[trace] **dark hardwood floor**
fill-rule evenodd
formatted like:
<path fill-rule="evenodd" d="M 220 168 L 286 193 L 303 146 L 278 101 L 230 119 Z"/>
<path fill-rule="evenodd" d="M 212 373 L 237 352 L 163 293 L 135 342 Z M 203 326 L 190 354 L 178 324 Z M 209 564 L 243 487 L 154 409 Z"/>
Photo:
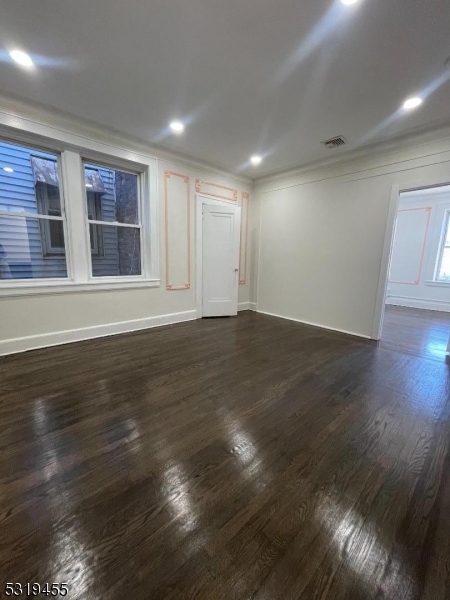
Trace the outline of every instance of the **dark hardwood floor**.
<path fill-rule="evenodd" d="M 381 347 L 435 360 L 444 361 L 446 357 L 447 348 L 450 332 L 450 313 L 386 305 L 385 314 L 380 345 Z"/>
<path fill-rule="evenodd" d="M 450 594 L 450 369 L 445 363 L 387 349 L 377 344 L 263 315 L 245 312 L 236 318 L 197 321 L 137 333 L 37 351 L 0 359 L 0 421 L 2 426 L 0 464 L 0 586 L 8 582 L 68 582 L 70 599 L 272 600 L 323 599 L 449 600 Z"/>

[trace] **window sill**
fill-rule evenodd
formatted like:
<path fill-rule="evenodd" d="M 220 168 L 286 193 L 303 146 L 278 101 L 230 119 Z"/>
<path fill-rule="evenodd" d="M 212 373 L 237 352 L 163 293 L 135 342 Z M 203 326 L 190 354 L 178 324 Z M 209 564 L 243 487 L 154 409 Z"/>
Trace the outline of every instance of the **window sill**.
<path fill-rule="evenodd" d="M 428 280 L 424 283 L 428 286 L 445 287 L 450 287 L 450 282 L 440 281 L 432 280 Z"/>
<path fill-rule="evenodd" d="M 66 281 L 40 281 L 32 284 L 24 281 L 12 284 L 0 284 L 0 298 L 5 297 L 15 297 L 33 295 L 47 295 L 64 293 L 68 294 L 82 292 L 96 292 L 114 290 L 127 290 L 132 289 L 160 287 L 160 279 L 146 280 L 132 280 L 132 281 L 120 279 L 119 281 L 91 281 L 83 283 L 76 283 L 70 280 Z"/>

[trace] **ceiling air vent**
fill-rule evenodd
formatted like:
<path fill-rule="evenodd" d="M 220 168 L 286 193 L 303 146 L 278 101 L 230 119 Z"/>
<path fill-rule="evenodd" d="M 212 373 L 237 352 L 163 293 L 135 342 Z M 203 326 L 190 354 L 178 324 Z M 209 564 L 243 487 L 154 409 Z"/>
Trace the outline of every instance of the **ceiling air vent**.
<path fill-rule="evenodd" d="M 336 148 L 344 145 L 348 142 L 344 136 L 337 136 L 335 137 L 321 142 L 324 146 L 330 149 Z"/>

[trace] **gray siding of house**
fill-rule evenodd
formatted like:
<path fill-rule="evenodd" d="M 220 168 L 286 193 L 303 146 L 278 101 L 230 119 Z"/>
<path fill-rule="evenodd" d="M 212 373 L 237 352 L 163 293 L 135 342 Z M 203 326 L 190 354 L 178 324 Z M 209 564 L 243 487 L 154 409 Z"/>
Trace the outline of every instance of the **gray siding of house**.
<path fill-rule="evenodd" d="M 93 274 L 97 276 L 114 276 L 119 275 L 118 233 L 117 227 L 111 226 L 99 226 L 101 232 L 103 244 L 103 256 L 92 256 L 92 264 Z M 106 193 L 102 195 L 101 204 L 101 220 L 111 222 L 116 221 L 116 212 L 115 191 L 114 172 L 108 169 L 99 167 L 99 171 L 105 187 Z"/>
<path fill-rule="evenodd" d="M 67 277 L 65 255 L 44 256 L 40 220 L 28 217 L 0 215 L 0 243 L 3 247 L 0 251 L 0 278 L 10 277 L 15 279 Z M 31 164 L 31 155 L 54 160 L 54 155 L 3 142 L 0 142 L 0 210 L 15 213 L 26 212 L 32 214 L 38 214 L 34 177 Z M 119 275 L 118 233 L 116 227 L 102 227 L 103 245 L 103 255 L 93 257 L 93 270 L 96 275 L 110 276 Z M 106 191 L 101 200 L 102 218 L 109 221 L 115 221 L 115 205 L 114 172 L 101 167 L 100 172 Z M 11 167 L 15 172 L 9 173 L 4 171 L 4 167 Z"/>
<path fill-rule="evenodd" d="M 11 278 L 50 277 L 66 277 L 66 265 L 64 256 L 58 257 L 44 258 L 41 239 L 41 232 L 39 220 L 33 218 L 0 216 L 0 241 L 6 254 L 3 258 L 3 262 L 7 262 Z M 35 151 L 21 146 L 0 142 L 0 209 L 13 213 L 27 212 L 33 214 L 38 212 L 33 173 L 30 159 L 31 155 L 54 159 L 53 155 Z M 4 172 L 4 166 L 14 169 L 13 173 Z M 0 273 L 6 273 L 4 268 Z"/>

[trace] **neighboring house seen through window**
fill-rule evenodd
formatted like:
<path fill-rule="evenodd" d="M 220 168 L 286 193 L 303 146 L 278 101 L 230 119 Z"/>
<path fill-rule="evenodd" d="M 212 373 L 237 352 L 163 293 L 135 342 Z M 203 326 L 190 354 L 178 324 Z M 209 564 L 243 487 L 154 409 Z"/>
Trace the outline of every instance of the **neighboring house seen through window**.
<path fill-rule="evenodd" d="M 90 237 L 91 255 L 96 256 L 103 256 L 103 249 L 102 230 L 96 225 L 89 225 L 90 233 Z M 87 200 L 88 220 L 98 220 L 101 215 L 101 196 L 93 192 L 87 192 Z"/>
<path fill-rule="evenodd" d="M 91 152 L 98 158 L 85 160 L 82 151 L 75 150 L 80 138 L 76 138 L 76 144 L 65 140 L 54 141 L 58 151 L 37 148 L 33 143 L 42 139 L 30 134 L 19 134 L 24 143 L 0 140 L 0 295 L 9 296 L 19 294 L 77 291 L 92 289 L 118 289 L 129 286 L 140 287 L 159 285 L 158 245 L 156 210 L 156 181 L 157 165 L 155 159 L 141 155 L 141 163 L 130 159 L 125 150 L 108 146 L 108 155 L 99 154 L 94 148 L 93 140 L 85 139 L 87 156 Z M 44 144 L 51 143 L 48 135 Z"/>
<path fill-rule="evenodd" d="M 44 257 L 60 256 L 64 256 L 65 252 L 63 225 L 61 221 L 47 220 L 41 220 L 40 224 L 40 228 L 42 247 Z M 51 216 L 61 216 L 59 201 L 59 189 L 41 183 L 37 183 L 35 187 L 38 206 L 41 213 Z"/>
<path fill-rule="evenodd" d="M 57 155 L 39 151 L 15 144 L 0 142 L 0 228 L 1 260 L 0 279 L 32 279 L 67 278 L 64 226 L 65 217 L 61 197 Z M 46 259 L 54 253 L 50 261 Z"/>
<path fill-rule="evenodd" d="M 139 203 L 139 175 L 97 165 L 85 164 L 86 195 L 91 248 L 95 248 L 99 234 L 104 248 L 102 253 L 92 253 L 92 277 L 121 276 L 133 276 L 141 274 L 141 229 Z M 93 196 L 97 197 L 97 210 L 94 210 Z"/>

